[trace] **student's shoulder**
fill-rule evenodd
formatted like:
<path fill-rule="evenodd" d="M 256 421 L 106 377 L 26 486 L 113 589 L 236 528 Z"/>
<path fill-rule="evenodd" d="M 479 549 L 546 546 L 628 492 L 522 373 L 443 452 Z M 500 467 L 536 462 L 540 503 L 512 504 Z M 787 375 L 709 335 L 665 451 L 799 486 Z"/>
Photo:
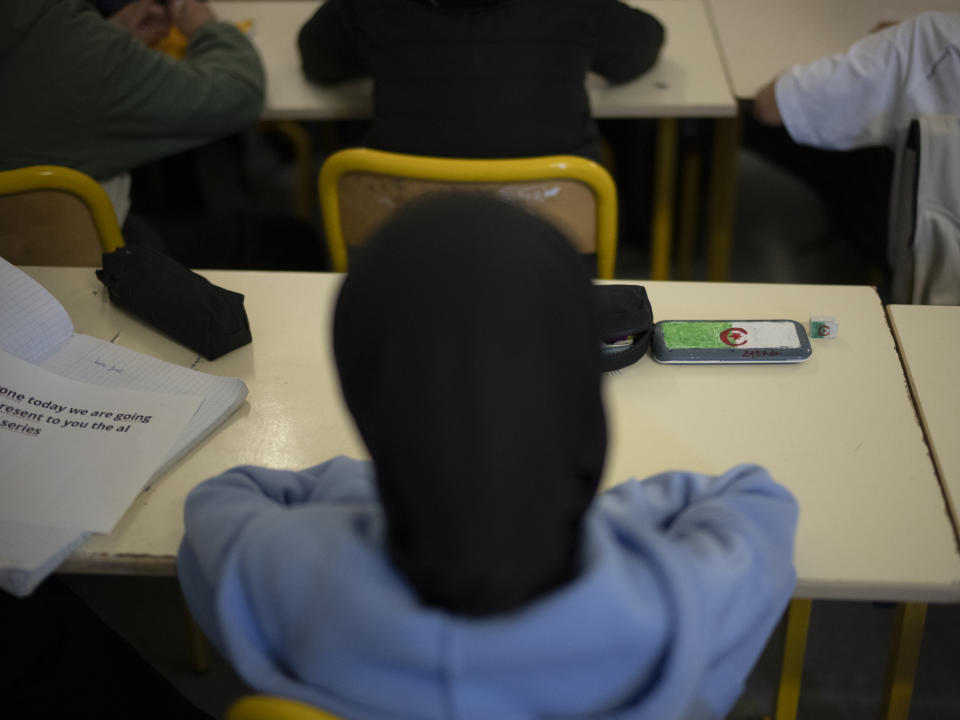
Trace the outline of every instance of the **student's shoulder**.
<path fill-rule="evenodd" d="M 925 11 L 905 21 L 892 29 L 895 37 L 900 44 L 905 45 L 917 43 L 930 52 L 940 55 L 949 48 L 955 49 L 960 48 L 960 12 L 949 12 Z"/>
<path fill-rule="evenodd" d="M 960 31 L 960 12 L 928 11 L 924 11 L 910 18 L 906 23 L 912 23 L 915 27 L 926 30 L 931 29 L 937 29 L 947 33 L 952 34 L 955 38 Z"/>

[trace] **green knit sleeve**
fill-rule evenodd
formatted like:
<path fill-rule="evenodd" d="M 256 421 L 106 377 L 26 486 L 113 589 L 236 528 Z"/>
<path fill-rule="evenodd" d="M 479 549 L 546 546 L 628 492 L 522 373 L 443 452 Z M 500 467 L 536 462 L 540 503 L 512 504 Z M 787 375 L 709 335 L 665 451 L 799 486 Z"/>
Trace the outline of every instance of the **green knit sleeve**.
<path fill-rule="evenodd" d="M 249 127 L 263 111 L 264 73 L 256 49 L 238 28 L 223 22 L 209 22 L 193 33 L 184 60 L 176 60 L 148 47 L 118 25 L 103 19 L 85 0 L 38 0 L 12 6 L 18 10 L 5 28 L 0 22 L 0 86 L 3 90 L 3 117 L 0 121 L 0 169 L 36 164 L 65 164 L 102 180 L 137 166 Z"/>
<path fill-rule="evenodd" d="M 229 117 L 235 125 L 234 129 L 241 129 L 256 121 L 263 109 L 265 81 L 264 71 L 257 51 L 244 34 L 232 24 L 225 22 L 210 22 L 198 29 L 191 39 L 180 69 L 191 76 L 186 89 L 192 102 L 196 103 L 196 122 L 209 122 L 213 133 Z"/>
<path fill-rule="evenodd" d="M 156 159 L 188 149 L 251 126 L 262 112 L 265 82 L 263 69 L 257 51 L 241 31 L 226 22 L 210 22 L 198 29 L 191 38 L 184 58 L 180 61 L 147 47 L 117 26 L 86 13 L 73 26 L 66 42 L 58 47 L 59 69 L 55 84 L 62 93 L 51 101 L 64 108 L 57 125 L 58 142 L 67 155 L 80 153 L 76 163 L 67 163 L 101 179 Z"/>

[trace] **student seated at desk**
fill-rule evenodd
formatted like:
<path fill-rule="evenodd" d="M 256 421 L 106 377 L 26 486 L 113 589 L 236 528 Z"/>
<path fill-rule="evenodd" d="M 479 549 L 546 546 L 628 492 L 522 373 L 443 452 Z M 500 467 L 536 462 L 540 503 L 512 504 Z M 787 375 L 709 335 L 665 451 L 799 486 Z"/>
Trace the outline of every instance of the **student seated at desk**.
<path fill-rule="evenodd" d="M 903 258 L 895 249 L 904 231 L 890 211 L 891 186 L 907 175 L 909 186 L 917 183 L 913 170 L 904 172 L 899 160 L 912 119 L 930 115 L 960 115 L 960 12 L 925 12 L 898 23 L 883 23 L 844 52 L 786 69 L 759 92 L 754 103 L 754 116 L 761 125 L 784 129 L 789 136 L 787 144 L 764 141 L 777 133 L 761 127 L 745 134 L 775 148 L 773 155 L 789 158 L 786 164 L 806 175 L 834 216 L 844 220 L 839 236 L 854 239 L 878 266 L 891 265 L 896 279 L 898 270 L 903 270 Z M 934 262 L 921 264 L 953 268 L 939 271 L 948 279 L 941 284 L 950 287 L 960 275 L 960 227 L 955 219 L 959 203 L 946 207 L 938 200 L 933 201 L 932 224 L 941 247 L 929 253 Z M 939 194 L 946 199 L 960 197 L 960 172 L 949 162 L 942 163 L 943 172 L 928 173 L 923 183 L 940 187 Z M 956 290 L 935 292 L 940 298 L 960 298 Z M 912 201 L 924 215 L 922 197 Z M 810 148 L 828 151 L 856 151 L 852 153 L 819 152 Z M 957 147 L 959 136 L 948 147 Z M 888 216 L 895 221 L 888 229 Z M 899 303 L 908 299 L 894 296 Z"/>
<path fill-rule="evenodd" d="M 654 65 L 664 38 L 663 28 L 653 16 L 613 0 L 327 0 L 299 32 L 299 47 L 305 76 L 318 83 L 330 83 L 365 75 L 373 76 L 375 113 L 367 144 L 381 150 L 432 156 L 489 158 L 563 154 L 577 154 L 599 159 L 598 131 L 592 116 L 584 83 L 587 71 L 593 71 L 613 82 L 629 81 Z"/>
<path fill-rule="evenodd" d="M 241 223 L 233 218 L 201 218 L 162 235 L 138 213 L 131 213 L 130 170 L 254 126 L 263 108 L 265 77 L 257 52 L 244 33 L 231 23 L 218 21 L 207 2 L 175 0 L 163 5 L 147 0 L 112 3 L 121 7 L 107 20 L 86 0 L 0 1 L 0 86 L 4 105 L 0 117 L 0 171 L 44 164 L 65 166 L 84 172 L 102 184 L 110 197 L 126 242 L 149 244 L 194 267 L 255 267 L 260 259 L 293 254 L 316 266 L 323 264 L 323 252 L 310 227 L 306 236 L 292 223 L 249 212 Z M 176 60 L 149 46 L 165 36 L 175 26 L 189 40 L 182 60 Z M 289 237 L 299 230 L 298 243 Z"/>
<path fill-rule="evenodd" d="M 3 89 L 4 108 L 0 118 L 0 171 L 39 164 L 63 165 L 84 172 L 105 185 L 122 225 L 129 207 L 129 169 L 149 161 L 173 154 L 253 125 L 263 108 L 264 74 L 256 51 L 243 33 L 229 23 L 217 22 L 206 4 L 193 0 L 180 0 L 159 11 L 150 0 L 139 0 L 117 14 L 115 21 L 105 20 L 86 0 L 36 0 L 0 3 L 0 85 Z M 164 35 L 172 21 L 190 40 L 184 60 L 177 62 L 146 45 Z"/>
<path fill-rule="evenodd" d="M 185 597 L 200 625 L 244 679 L 259 691 L 295 698 L 351 720 L 401 718 L 629 717 L 634 719 L 721 718 L 729 710 L 790 597 L 795 580 L 792 556 L 797 507 L 791 495 L 759 467 L 744 464 L 716 477 L 677 471 L 623 484 L 597 496 L 606 447 L 598 333 L 591 286 L 575 251 L 555 229 L 524 211 L 485 197 L 447 195 L 407 208 L 373 237 L 344 281 L 335 310 L 333 344 L 344 396 L 373 462 L 338 457 L 303 471 L 239 466 L 196 487 L 187 498 L 178 572 Z"/>
<path fill-rule="evenodd" d="M 784 125 L 794 142 L 829 150 L 846 150 L 871 146 L 898 147 L 912 119 L 923 114 L 960 114 L 960 13 L 926 12 L 899 23 L 881 23 L 875 31 L 856 43 L 845 53 L 822 58 L 805 65 L 796 65 L 783 72 L 760 91 L 754 105 L 754 116 L 766 125 Z"/>

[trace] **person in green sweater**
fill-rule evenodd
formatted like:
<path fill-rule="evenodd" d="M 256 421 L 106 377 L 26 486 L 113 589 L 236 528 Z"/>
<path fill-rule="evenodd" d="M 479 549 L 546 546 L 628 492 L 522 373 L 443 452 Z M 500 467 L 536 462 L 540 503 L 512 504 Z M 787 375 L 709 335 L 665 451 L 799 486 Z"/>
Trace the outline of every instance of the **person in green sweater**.
<path fill-rule="evenodd" d="M 122 225 L 129 209 L 129 169 L 250 127 L 259 118 L 263 106 L 265 75 L 257 52 L 244 34 L 230 23 L 218 22 L 207 4 L 192 0 L 173 0 L 163 7 L 152 0 L 137 0 L 110 19 L 103 18 L 86 0 L 7 0 L 0 4 L 0 86 L 3 90 L 3 110 L 0 114 L 0 171 L 40 164 L 63 165 L 82 171 L 105 185 Z M 190 39 L 184 59 L 177 61 L 146 45 L 164 34 L 171 23 Z"/>

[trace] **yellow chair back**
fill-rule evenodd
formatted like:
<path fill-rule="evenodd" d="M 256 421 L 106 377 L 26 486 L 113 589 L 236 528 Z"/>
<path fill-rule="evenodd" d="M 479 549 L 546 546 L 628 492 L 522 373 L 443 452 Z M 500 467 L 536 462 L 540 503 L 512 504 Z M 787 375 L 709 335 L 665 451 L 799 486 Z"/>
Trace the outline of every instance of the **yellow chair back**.
<path fill-rule="evenodd" d="M 315 707 L 296 701 L 285 698 L 267 695 L 249 695 L 240 698 L 228 708 L 225 720 L 340 720 L 339 718 Z"/>
<path fill-rule="evenodd" d="M 58 166 L 32 166 L 0 173 L 0 257 L 18 265 L 100 266 L 101 254 L 124 246 L 124 242 L 112 204 L 104 190 L 89 176 L 72 169 Z"/>
<path fill-rule="evenodd" d="M 613 278 L 616 257 L 617 229 L 617 204 L 615 183 L 603 167 L 587 159 L 573 156 L 549 156 L 513 159 L 459 159 L 416 156 L 352 147 L 332 154 L 321 168 L 319 183 L 320 200 L 332 267 L 337 271 L 347 271 L 347 247 L 358 247 L 397 210 L 409 201 L 430 193 L 453 190 L 490 193 L 525 207 L 557 226 L 581 253 L 597 253 L 597 277 Z"/>

